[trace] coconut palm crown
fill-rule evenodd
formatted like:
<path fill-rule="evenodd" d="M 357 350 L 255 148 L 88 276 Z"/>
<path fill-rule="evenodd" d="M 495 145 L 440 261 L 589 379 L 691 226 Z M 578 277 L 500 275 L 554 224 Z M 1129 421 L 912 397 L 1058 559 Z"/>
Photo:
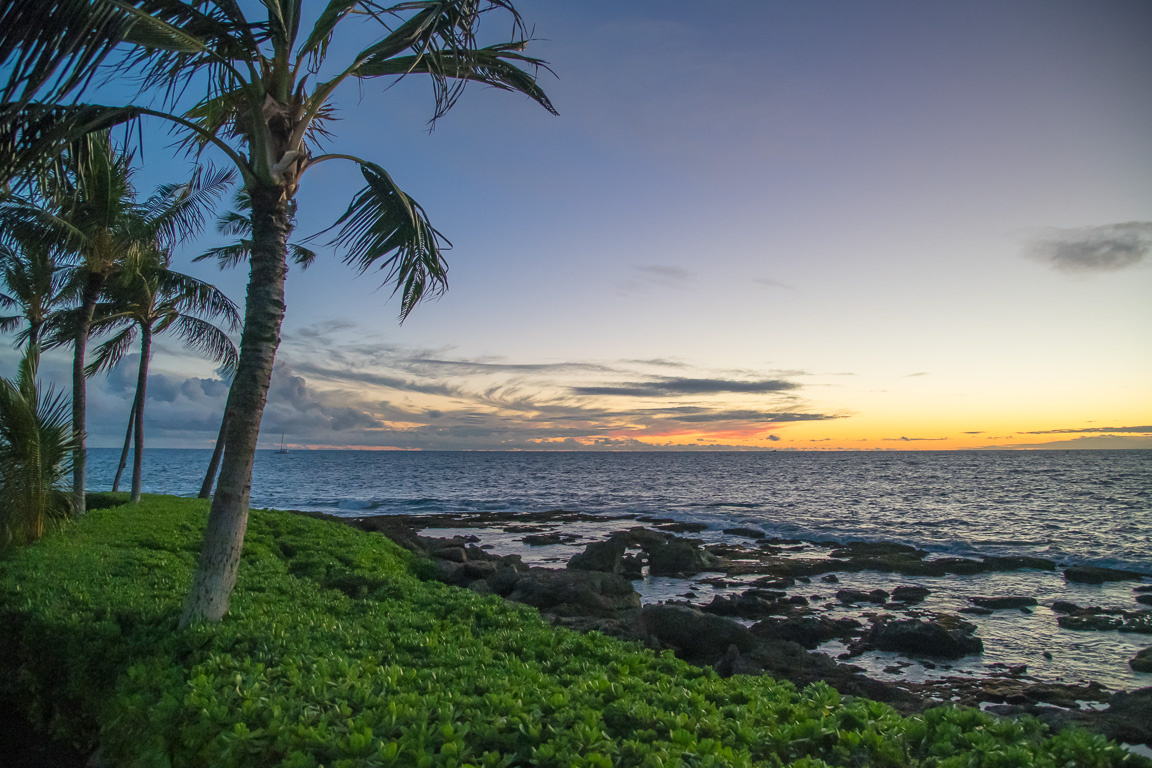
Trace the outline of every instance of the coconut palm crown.
<path fill-rule="evenodd" d="M 182 623 L 223 617 L 235 579 L 246 521 L 253 459 L 284 313 L 284 284 L 292 202 L 308 169 L 339 158 L 359 165 L 365 184 L 333 227 L 333 244 L 343 250 L 345 260 L 362 271 L 378 266 L 399 294 L 402 319 L 422 297 L 443 291 L 447 270 L 441 253 L 446 244 L 417 203 L 375 162 L 318 148 L 333 115 L 332 98 L 339 88 L 420 75 L 430 77 L 435 99 L 432 121 L 445 115 L 470 81 L 524 94 L 553 113 L 553 106 L 535 79 L 543 62 L 524 54 L 528 34 L 511 0 L 434 0 L 386 5 L 368 0 L 333 0 L 307 8 L 316 19 L 303 31 L 303 0 L 263 0 L 261 4 L 216 0 L 7 0 L 0 14 L 0 67 L 11 73 L 0 92 L 0 182 L 49 163 L 59 147 L 87 131 L 151 116 L 172 123 L 190 153 L 211 149 L 226 156 L 239 171 L 252 204 L 251 269 L 239 363 L 229 397 L 225 454 L 198 569 Z M 131 104 L 101 105 L 83 100 L 102 68 L 141 80 L 141 97 Z M 483 46 L 479 37 L 482 19 L 494 13 L 511 22 L 510 41 Z M 267 12 L 258 20 L 245 15 L 254 7 Z M 337 31 L 354 33 L 333 45 Z"/>

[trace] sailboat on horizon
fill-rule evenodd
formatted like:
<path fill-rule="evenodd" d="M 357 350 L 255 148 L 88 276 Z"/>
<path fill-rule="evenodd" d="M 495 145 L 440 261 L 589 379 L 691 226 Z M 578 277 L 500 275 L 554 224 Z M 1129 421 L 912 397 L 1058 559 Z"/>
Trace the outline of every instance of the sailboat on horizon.
<path fill-rule="evenodd" d="M 284 437 L 284 433 L 282 431 L 282 437 L 279 449 L 275 452 L 278 454 L 285 454 L 289 453 L 289 449 L 285 447 Z"/>

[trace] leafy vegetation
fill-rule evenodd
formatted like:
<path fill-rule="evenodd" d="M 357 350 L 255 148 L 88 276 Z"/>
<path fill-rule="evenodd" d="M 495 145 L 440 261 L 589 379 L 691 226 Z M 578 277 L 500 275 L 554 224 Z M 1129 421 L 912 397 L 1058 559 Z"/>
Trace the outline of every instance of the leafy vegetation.
<path fill-rule="evenodd" d="M 714 673 L 598 635 L 582 635 L 549 627 L 530 609 L 418 578 L 422 564 L 380 536 L 291 513 L 253 510 L 231 620 L 178 630 L 179 615 L 209 509 L 206 501 L 144 496 L 142 503 L 93 510 L 64 536 L 52 536 L 0 563 L 0 686 L 58 734 L 88 744 L 98 739 L 109 764 L 139 766 L 270 766 L 348 768 L 352 766 L 891 766 L 1095 766 L 1148 765 L 1100 737 L 1073 731 L 1051 736 L 1035 721 L 996 720 L 978 711 L 943 708 L 909 719 L 874 701 L 844 698 L 821 683 L 802 690 L 768 678 L 718 678 Z M 92 499 L 93 507 L 121 500 L 108 496 Z"/>
<path fill-rule="evenodd" d="M 67 518 L 71 512 L 70 499 L 61 486 L 70 467 L 69 458 L 73 443 L 66 400 L 52 391 L 40 392 L 37 377 L 40 347 L 32 343 L 24 355 L 16 381 L 0 378 L 0 551 L 11 545 L 23 545 L 39 539 L 50 526 Z"/>

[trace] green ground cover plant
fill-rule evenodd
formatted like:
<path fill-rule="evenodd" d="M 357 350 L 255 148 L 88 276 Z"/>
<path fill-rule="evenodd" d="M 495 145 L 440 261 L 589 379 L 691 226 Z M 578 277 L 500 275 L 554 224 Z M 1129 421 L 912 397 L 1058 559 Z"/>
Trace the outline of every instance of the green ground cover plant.
<path fill-rule="evenodd" d="M 0 561 L 0 691 L 57 735 L 99 748 L 107 764 L 121 766 L 285 766 L 289 768 L 373 766 L 694 766 L 1072 766 L 1150 765 L 1100 737 L 1076 730 L 1052 734 L 1034 720 L 997 720 L 978 711 L 941 708 L 909 719 L 874 701 L 844 698 L 822 683 L 801 690 L 769 678 L 718 678 L 714 673 L 604 636 L 553 629 L 527 608 L 423 579 L 425 565 L 381 536 L 293 513 L 253 510 L 232 614 L 223 623 L 176 628 L 209 509 L 206 501 L 145 496 L 141 504 L 97 508 L 71 527 Z M 92 507 L 115 503 L 111 496 L 90 499 Z"/>

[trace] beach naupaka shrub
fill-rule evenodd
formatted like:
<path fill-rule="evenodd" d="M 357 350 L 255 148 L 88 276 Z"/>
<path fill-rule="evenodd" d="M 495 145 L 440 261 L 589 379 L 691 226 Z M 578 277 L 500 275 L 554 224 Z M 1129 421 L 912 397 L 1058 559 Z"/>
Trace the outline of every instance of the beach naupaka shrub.
<path fill-rule="evenodd" d="M 291 513 L 254 510 L 244 553 L 237 614 L 220 623 L 177 631 L 177 621 L 207 512 L 206 502 L 147 496 L 141 505 L 95 510 L 63 536 L 53 536 L 0 562 L 0 636 L 4 692 L 61 735 L 100 748 L 109 764 L 131 766 L 288 766 L 295 768 L 370 766 L 1033 766 L 1111 766 L 1148 764 L 1098 736 L 1072 730 L 1052 736 L 1035 721 L 996 720 L 978 711 L 944 708 L 906 719 L 879 702 L 845 698 L 821 683 L 802 690 L 767 677 L 719 679 L 713 672 L 596 634 L 582 635 L 548 626 L 534 610 L 418 578 L 418 561 L 380 536 Z"/>

